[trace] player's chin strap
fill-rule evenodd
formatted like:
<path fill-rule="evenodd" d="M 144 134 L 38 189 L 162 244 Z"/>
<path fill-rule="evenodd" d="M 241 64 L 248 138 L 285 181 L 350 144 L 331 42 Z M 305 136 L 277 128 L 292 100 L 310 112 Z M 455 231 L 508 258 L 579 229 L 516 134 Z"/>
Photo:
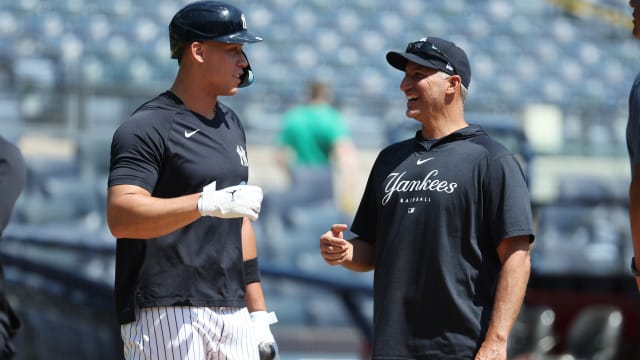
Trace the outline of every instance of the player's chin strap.
<path fill-rule="evenodd" d="M 248 58 L 244 52 L 243 50 L 242 53 L 247 61 L 247 65 L 248 66 L 243 69 L 243 73 L 241 77 L 241 82 L 238 86 L 239 88 L 246 87 L 252 84 L 254 80 L 254 77 Z"/>

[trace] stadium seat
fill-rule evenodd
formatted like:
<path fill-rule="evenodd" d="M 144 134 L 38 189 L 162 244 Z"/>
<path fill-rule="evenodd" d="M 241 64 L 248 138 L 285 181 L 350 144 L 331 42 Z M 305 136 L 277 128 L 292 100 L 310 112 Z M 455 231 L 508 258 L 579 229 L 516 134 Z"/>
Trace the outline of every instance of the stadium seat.
<path fill-rule="evenodd" d="M 0 92 L 0 123 L 2 127 L 0 134 L 6 139 L 16 144 L 24 130 L 24 127 L 22 117 L 19 106 L 19 100 L 15 94 Z M 2 81 L 1 74 L 0 72 L 0 81 Z"/>
<path fill-rule="evenodd" d="M 615 360 L 618 352 L 620 339 L 622 332 L 623 319 L 622 312 L 614 306 L 608 305 L 589 305 L 581 310 L 571 322 L 566 335 L 566 351 L 556 357 L 549 357 L 548 360 L 553 359 L 566 359 L 569 355 L 571 359 L 590 360 Z"/>
<path fill-rule="evenodd" d="M 537 358 L 550 352 L 557 342 L 554 326 L 555 326 L 555 312 L 550 308 L 546 306 L 537 306 L 523 305 L 509 337 L 508 348 L 508 359 L 527 358 Z"/>
<path fill-rule="evenodd" d="M 627 260 L 631 253 L 631 244 L 626 240 L 630 238 L 627 210 L 625 205 L 618 203 L 603 203 L 596 205 L 590 202 L 571 202 L 567 201 L 543 206 L 539 211 L 536 247 L 532 254 L 532 267 L 538 274 L 597 274 L 601 275 L 610 274 L 626 274 L 628 267 Z"/>

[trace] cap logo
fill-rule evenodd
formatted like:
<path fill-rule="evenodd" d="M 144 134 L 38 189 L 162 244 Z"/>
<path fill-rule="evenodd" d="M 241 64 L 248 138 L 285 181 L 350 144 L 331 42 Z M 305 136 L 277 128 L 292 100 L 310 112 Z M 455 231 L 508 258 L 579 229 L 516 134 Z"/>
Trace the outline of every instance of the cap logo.
<path fill-rule="evenodd" d="M 242 27 L 245 31 L 247 28 L 247 26 L 245 16 L 244 14 L 241 14 Z"/>

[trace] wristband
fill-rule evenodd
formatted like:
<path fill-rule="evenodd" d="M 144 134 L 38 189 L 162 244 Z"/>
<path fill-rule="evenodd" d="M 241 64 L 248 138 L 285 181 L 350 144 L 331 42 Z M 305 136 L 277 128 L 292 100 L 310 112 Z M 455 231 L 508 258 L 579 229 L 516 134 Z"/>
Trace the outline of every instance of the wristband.
<path fill-rule="evenodd" d="M 631 262 L 631 271 L 634 276 L 639 277 L 640 277 L 640 270 L 637 269 L 635 265 L 635 257 L 632 257 Z"/>
<path fill-rule="evenodd" d="M 260 277 L 260 273 L 258 259 L 257 257 L 252 259 L 244 261 L 244 275 L 245 285 L 252 283 L 259 282 L 261 281 Z"/>

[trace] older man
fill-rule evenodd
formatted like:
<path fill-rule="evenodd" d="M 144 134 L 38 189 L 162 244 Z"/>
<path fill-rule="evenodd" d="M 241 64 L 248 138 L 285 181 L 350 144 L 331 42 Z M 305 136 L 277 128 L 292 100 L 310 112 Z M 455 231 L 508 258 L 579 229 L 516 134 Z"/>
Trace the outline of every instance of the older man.
<path fill-rule="evenodd" d="M 374 270 L 374 326 L 373 359 L 506 359 L 507 339 L 523 301 L 530 272 L 530 247 L 533 237 L 530 199 L 523 173 L 513 154 L 488 136 L 480 126 L 468 124 L 464 117 L 464 105 L 471 79 L 470 64 L 464 51 L 452 42 L 436 37 L 426 37 L 408 44 L 404 52 L 388 51 L 386 59 L 393 67 L 405 72 L 400 87 L 406 97 L 406 115 L 423 125 L 414 137 L 391 145 L 383 150 L 375 161 L 351 229 L 358 236 L 348 241 L 342 237 L 346 225 L 336 224 L 320 238 L 320 251 L 326 262 L 332 265 L 338 264 L 355 271 Z"/>

